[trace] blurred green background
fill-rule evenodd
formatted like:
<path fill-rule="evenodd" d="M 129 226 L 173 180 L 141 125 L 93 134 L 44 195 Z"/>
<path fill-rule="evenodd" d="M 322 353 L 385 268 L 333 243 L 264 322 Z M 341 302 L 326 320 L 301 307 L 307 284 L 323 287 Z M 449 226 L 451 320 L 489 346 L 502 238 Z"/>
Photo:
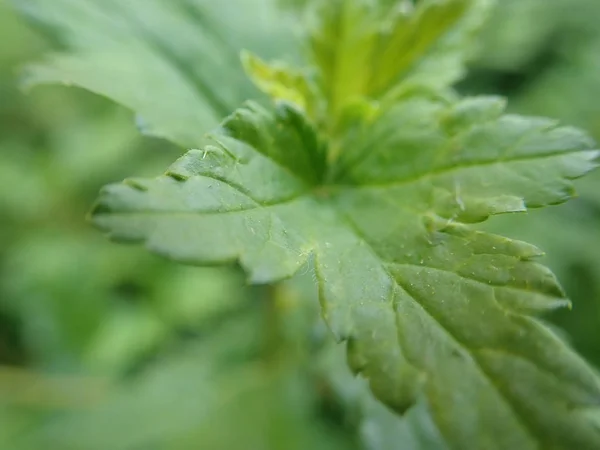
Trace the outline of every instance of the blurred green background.
<path fill-rule="evenodd" d="M 246 286 L 243 275 L 235 268 L 191 268 L 168 263 L 138 248 L 112 244 L 86 223 L 86 214 L 102 185 L 128 177 L 159 174 L 178 156 L 179 150 L 160 141 L 139 136 L 130 113 L 105 100 L 75 89 L 47 86 L 26 94 L 19 89 L 19 68 L 48 50 L 50 45 L 15 16 L 4 0 L 0 0 L 0 275 L 0 449 L 122 450 L 203 449 L 387 448 L 369 437 L 372 430 L 355 430 L 353 409 L 343 402 L 334 401 L 322 374 L 342 370 L 311 363 L 316 347 L 327 346 L 326 331 L 318 324 L 316 308 L 300 307 L 302 296 L 314 296 L 310 281 L 301 279 L 275 288 Z M 555 117 L 570 125 L 582 126 L 600 140 L 600 3 L 596 0 L 502 0 L 485 28 L 469 75 L 458 88 L 466 93 L 488 93 L 506 95 L 514 112 Z M 545 262 L 555 270 L 574 303 L 573 311 L 559 311 L 545 318 L 593 364 L 600 368 L 600 171 L 578 182 L 579 198 L 561 206 L 517 216 L 497 218 L 485 227 L 537 244 L 548 253 Z M 268 303 L 274 296 L 281 305 L 284 321 L 278 328 L 269 323 Z"/>

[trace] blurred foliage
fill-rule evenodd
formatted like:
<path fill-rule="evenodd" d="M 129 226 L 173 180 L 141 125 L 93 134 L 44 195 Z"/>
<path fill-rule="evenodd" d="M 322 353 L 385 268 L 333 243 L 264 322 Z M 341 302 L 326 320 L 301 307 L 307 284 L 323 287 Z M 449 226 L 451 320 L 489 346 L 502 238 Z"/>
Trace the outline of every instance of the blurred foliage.
<path fill-rule="evenodd" d="M 159 140 L 140 137 L 130 113 L 92 95 L 64 88 L 40 88 L 26 96 L 18 88 L 18 68 L 47 50 L 47 39 L 34 34 L 0 1 L 0 146 L 0 449 L 123 450 L 186 449 L 350 449 L 360 447 L 385 450 L 395 448 L 440 448 L 418 408 L 404 422 L 372 399 L 362 381 L 350 376 L 338 347 L 329 342 L 325 328 L 317 321 L 316 302 L 299 301 L 306 296 L 314 296 L 312 281 L 301 278 L 275 288 L 248 288 L 238 269 L 186 268 L 159 259 L 139 249 L 110 245 L 86 223 L 86 214 L 101 185 L 132 175 L 150 175 L 167 166 L 180 151 Z M 584 127 L 600 140 L 600 30 L 600 3 L 596 0 L 501 0 L 483 32 L 479 54 L 473 59 L 471 75 L 458 86 L 465 92 L 508 95 L 512 111 L 556 117 L 569 124 Z M 548 252 L 546 262 L 556 271 L 573 300 L 575 308 L 549 317 L 581 353 L 600 367 L 600 175 L 598 171 L 579 183 L 580 198 L 561 207 L 490 222 L 489 228 L 535 243 Z M 245 29 L 244 39 L 256 39 L 257 45 L 268 45 L 268 36 Z M 309 364 L 308 354 L 319 353 L 318 364 Z M 282 325 L 274 328 L 273 313 Z M 290 6 L 302 1 L 280 0 Z"/>

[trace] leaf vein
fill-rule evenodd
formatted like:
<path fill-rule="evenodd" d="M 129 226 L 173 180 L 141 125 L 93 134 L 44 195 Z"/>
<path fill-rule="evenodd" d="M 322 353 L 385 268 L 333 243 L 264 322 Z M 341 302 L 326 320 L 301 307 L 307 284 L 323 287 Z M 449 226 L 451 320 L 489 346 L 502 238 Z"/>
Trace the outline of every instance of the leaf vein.
<path fill-rule="evenodd" d="M 451 274 L 463 279 L 488 287 L 500 288 L 519 291 L 531 294 L 536 294 L 541 295 L 549 299 L 560 300 L 559 298 L 537 291 L 528 289 L 522 286 L 488 282 L 482 281 L 482 280 L 459 273 L 453 270 L 430 266 L 411 263 L 407 263 L 387 262 L 387 264 L 397 267 L 403 267 L 401 266 L 411 267 L 441 272 Z M 505 307 L 499 303 L 497 304 L 505 310 Z"/>
<path fill-rule="evenodd" d="M 433 178 L 445 175 L 454 171 L 458 171 L 462 169 L 469 169 L 479 167 L 487 167 L 497 165 L 507 170 L 509 169 L 503 165 L 515 162 L 531 162 L 543 159 L 558 158 L 569 154 L 582 152 L 582 149 L 568 149 L 570 150 L 548 152 L 534 155 L 520 155 L 505 159 L 483 160 L 473 161 L 457 165 L 449 165 L 430 171 L 421 173 L 414 176 L 410 177 L 378 183 L 367 181 L 358 186 L 353 187 L 360 189 L 369 189 L 373 188 L 380 189 L 392 188 L 409 184 L 417 183 L 429 178 Z"/>
<path fill-rule="evenodd" d="M 475 356 L 469 347 L 452 334 L 450 330 L 430 311 L 424 306 L 424 302 L 420 301 L 417 296 L 406 286 L 405 286 L 394 277 L 383 262 L 382 267 L 393 282 L 411 298 L 449 337 L 458 346 L 470 355 L 473 362 L 482 376 L 498 394 L 501 399 L 519 420 L 520 423 L 525 423 L 526 432 L 535 439 L 537 439 L 526 416 L 516 409 L 505 394 L 500 388 L 489 373 L 487 373 L 480 361 Z M 370 243 L 366 237 L 349 217 L 337 210 L 347 225 L 365 245 L 377 259 L 384 261 L 375 249 Z M 410 362 L 422 371 L 429 372 L 423 367 L 418 367 L 420 365 Z M 398 340 L 399 345 L 402 345 L 401 339 Z M 392 306 L 392 313 L 395 313 Z"/>

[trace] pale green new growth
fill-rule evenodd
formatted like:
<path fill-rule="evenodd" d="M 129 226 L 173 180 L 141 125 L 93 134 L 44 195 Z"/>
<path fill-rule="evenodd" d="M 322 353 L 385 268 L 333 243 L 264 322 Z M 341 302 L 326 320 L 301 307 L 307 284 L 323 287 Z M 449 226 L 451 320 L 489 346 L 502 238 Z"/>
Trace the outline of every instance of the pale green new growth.
<path fill-rule="evenodd" d="M 310 57 L 320 70 L 322 91 L 330 106 L 329 113 L 335 118 L 344 114 L 344 109 L 363 97 L 379 100 L 390 101 L 415 89 L 446 89 L 462 75 L 463 63 L 468 49 L 467 40 L 485 15 L 490 2 L 486 0 L 423 1 L 415 8 L 411 2 L 379 2 L 375 0 L 334 0 L 323 4 L 318 13 L 317 24 L 310 37 Z"/>
<path fill-rule="evenodd" d="M 200 147 L 200 100 L 177 101 L 191 86 L 175 81 L 173 60 L 161 59 L 167 79 L 164 91 L 143 76 L 128 79 L 167 103 L 132 100 L 124 93 L 98 88 L 90 70 L 73 71 L 58 63 L 35 72 L 38 80 L 69 80 L 115 98 L 151 117 L 155 133 L 186 144 L 197 138 L 200 149 L 190 151 L 157 179 L 132 179 L 103 189 L 91 219 L 115 240 L 142 243 L 151 251 L 190 265 L 239 262 L 254 283 L 274 283 L 307 268 L 313 272 L 319 291 L 323 317 L 338 340 L 346 342 L 350 367 L 367 379 L 374 394 L 399 414 L 417 404 L 425 405 L 446 446 L 457 449 L 599 449 L 600 430 L 592 419 L 600 400 L 600 382 L 595 372 L 532 315 L 569 304 L 553 274 L 535 260 L 542 253 L 532 245 L 476 230 L 473 225 L 496 214 L 520 212 L 565 201 L 574 193 L 571 181 L 595 167 L 594 143 L 583 133 L 546 119 L 504 115 L 504 101 L 494 97 L 458 99 L 449 87 L 461 75 L 465 44 L 487 8 L 487 0 L 424 0 L 391 8 L 390 2 L 322 0 L 320 21 L 310 30 L 309 53 L 316 79 L 281 65 L 269 65 L 246 53 L 245 67 L 256 85 L 281 102 L 270 108 L 251 102 L 230 115 L 210 137 L 212 143 Z M 75 65 L 105 61 L 96 47 L 82 50 L 84 57 L 72 56 Z M 119 84 L 114 74 L 104 73 L 102 83 Z M 219 83 L 213 94 L 221 93 L 220 73 L 210 83 Z M 197 70 L 213 70 L 212 62 L 204 62 Z M 374 411 L 370 419 L 388 421 Z"/>
<path fill-rule="evenodd" d="M 277 101 L 287 101 L 295 104 L 298 108 L 315 122 L 321 119 L 324 111 L 320 110 L 322 102 L 318 95 L 317 89 L 313 81 L 309 79 L 307 75 L 281 64 L 270 65 L 248 51 L 244 51 L 241 56 L 245 71 L 256 85 L 273 99 Z"/>

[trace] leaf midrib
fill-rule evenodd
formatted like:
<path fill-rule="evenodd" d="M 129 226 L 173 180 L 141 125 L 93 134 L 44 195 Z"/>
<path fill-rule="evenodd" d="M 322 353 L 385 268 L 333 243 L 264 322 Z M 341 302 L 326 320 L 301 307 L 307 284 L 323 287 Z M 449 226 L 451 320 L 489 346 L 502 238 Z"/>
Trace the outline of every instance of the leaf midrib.
<path fill-rule="evenodd" d="M 410 177 L 402 178 L 378 183 L 371 181 L 361 183 L 357 185 L 349 183 L 345 184 L 336 184 L 336 186 L 344 187 L 363 188 L 371 188 L 384 189 L 417 183 L 428 179 L 443 176 L 454 171 L 459 171 L 465 169 L 471 169 L 481 167 L 488 167 L 496 165 L 500 166 L 516 162 L 521 162 L 534 161 L 543 159 L 558 158 L 572 154 L 589 154 L 591 160 L 600 153 L 600 151 L 591 149 L 582 150 L 580 149 L 570 149 L 557 152 L 556 151 L 531 155 L 519 155 L 504 159 L 484 160 L 472 161 L 468 163 L 463 163 L 459 165 L 447 165 L 434 170 L 420 173 Z"/>

